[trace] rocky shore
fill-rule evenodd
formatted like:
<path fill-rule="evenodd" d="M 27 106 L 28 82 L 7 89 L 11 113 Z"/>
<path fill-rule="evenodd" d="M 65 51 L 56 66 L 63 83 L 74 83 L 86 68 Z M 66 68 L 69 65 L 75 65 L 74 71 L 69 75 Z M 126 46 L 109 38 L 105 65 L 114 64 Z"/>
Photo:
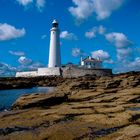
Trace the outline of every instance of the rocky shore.
<path fill-rule="evenodd" d="M 54 87 L 57 86 L 62 83 L 65 79 L 61 77 L 52 76 L 50 77 L 45 76 L 41 76 L 39 77 L 27 77 L 29 78 L 25 77 L 27 78 L 23 77 L 16 77 L 4 78 L 0 78 L 0 90 L 9 89 L 14 89 L 27 88 L 39 86 L 43 86 L 47 87 L 48 85 L 48 87 L 51 86 L 51 87 L 54 86 Z"/>
<path fill-rule="evenodd" d="M 52 93 L 46 94 L 39 94 L 25 95 L 20 98 L 13 104 L 12 111 L 0 113 L 0 140 L 48 140 L 46 139 L 53 140 L 105 140 L 140 140 L 140 72 L 134 72 L 130 73 L 100 77 L 90 76 L 68 79 L 64 79 L 60 78 L 57 82 L 59 82 L 56 88 Z"/>

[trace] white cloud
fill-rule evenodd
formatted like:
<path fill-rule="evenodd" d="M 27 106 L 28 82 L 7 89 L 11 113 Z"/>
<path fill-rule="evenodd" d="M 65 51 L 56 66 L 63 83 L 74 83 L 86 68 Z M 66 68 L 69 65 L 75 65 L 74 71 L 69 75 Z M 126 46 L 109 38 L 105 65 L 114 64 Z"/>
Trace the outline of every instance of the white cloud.
<path fill-rule="evenodd" d="M 8 52 L 12 55 L 18 56 L 22 56 L 26 54 L 25 53 L 21 51 L 10 51 Z"/>
<path fill-rule="evenodd" d="M 106 28 L 104 26 L 100 25 L 98 28 L 98 32 L 100 35 L 104 35 L 106 31 Z"/>
<path fill-rule="evenodd" d="M 72 51 L 72 56 L 76 57 L 80 55 L 81 52 L 80 48 L 73 48 Z"/>
<path fill-rule="evenodd" d="M 88 31 L 85 33 L 85 36 L 90 39 L 97 37 L 96 36 L 96 34 L 104 35 L 106 31 L 106 28 L 104 26 L 100 25 L 99 27 L 96 26 L 92 28 Z"/>
<path fill-rule="evenodd" d="M 125 48 L 117 49 L 117 59 L 120 61 L 126 61 L 124 60 L 129 58 L 127 57 L 131 57 L 133 50 L 132 49 L 128 47 L 129 48 Z"/>
<path fill-rule="evenodd" d="M 24 28 L 20 29 L 17 29 L 13 26 L 6 23 L 2 24 L 0 22 L 0 41 L 11 40 L 12 39 L 19 38 L 24 36 L 26 32 Z"/>
<path fill-rule="evenodd" d="M 0 75 L 1 77 L 8 76 L 14 76 L 16 71 L 16 68 L 9 65 L 3 62 L 0 62 Z"/>
<path fill-rule="evenodd" d="M 85 37 L 89 38 L 90 39 L 97 37 L 96 36 L 96 32 L 95 28 L 92 28 L 92 29 L 88 31 L 85 33 Z"/>
<path fill-rule="evenodd" d="M 93 0 L 94 5 L 95 9 L 95 13 L 97 14 L 97 19 L 100 20 L 107 18 L 111 15 L 113 11 L 118 9 L 123 4 L 124 0 Z"/>
<path fill-rule="evenodd" d="M 26 63 L 26 65 L 25 64 L 25 58 L 20 57 L 20 59 L 21 63 L 19 64 L 22 64 L 17 67 L 14 67 L 10 65 L 3 62 L 0 62 L 0 77 L 4 77 L 7 76 L 5 77 L 9 76 L 7 77 L 11 76 L 15 76 L 16 72 L 19 71 L 24 71 L 37 70 L 37 68 L 44 67 L 45 67 L 45 65 L 39 62 L 35 62 L 29 63 L 28 64 Z M 26 57 L 26 61 L 27 62 L 27 58 Z M 29 62 L 29 58 L 28 61 Z"/>
<path fill-rule="evenodd" d="M 73 33 L 69 33 L 68 31 L 62 31 L 60 35 L 60 38 L 70 40 L 77 40 L 77 36 Z"/>
<path fill-rule="evenodd" d="M 136 58 L 131 61 L 123 61 L 117 64 L 117 65 L 114 69 L 115 74 L 116 73 L 119 73 L 133 71 L 140 71 L 140 57 L 138 57 Z"/>
<path fill-rule="evenodd" d="M 23 65 L 30 65 L 32 62 L 32 60 L 28 58 L 24 57 L 26 56 L 21 56 L 18 60 L 19 63 Z"/>
<path fill-rule="evenodd" d="M 46 36 L 45 34 L 41 36 L 41 39 L 46 39 L 47 38 L 47 34 Z"/>
<path fill-rule="evenodd" d="M 45 67 L 45 65 L 39 62 L 33 62 L 27 65 L 21 64 L 21 65 L 17 67 L 17 71 L 31 71 L 39 69 L 37 68 Z"/>
<path fill-rule="evenodd" d="M 21 5 L 26 6 L 34 2 L 32 1 L 34 0 L 17 0 L 17 2 Z"/>
<path fill-rule="evenodd" d="M 0 62 L 0 70 L 9 70 L 7 69 L 13 70 L 14 68 L 7 64 L 2 62 Z"/>
<path fill-rule="evenodd" d="M 127 61 L 132 59 L 133 55 L 133 51 L 132 48 L 129 47 L 133 45 L 132 41 L 130 41 L 127 37 L 127 36 L 122 33 L 112 32 L 113 33 L 109 33 L 105 35 L 105 37 L 110 43 L 116 47 L 117 56 L 117 60 L 121 62 L 127 62 Z M 118 61 L 117 63 L 119 63 Z"/>
<path fill-rule="evenodd" d="M 72 56 L 77 57 L 81 56 L 85 56 L 86 55 L 84 51 L 83 51 L 79 48 L 73 48 L 72 51 Z"/>
<path fill-rule="evenodd" d="M 109 53 L 102 50 L 96 50 L 98 51 L 91 52 L 93 58 L 95 58 L 99 59 L 99 58 L 103 60 L 109 59 L 110 57 L 110 55 L 108 54 Z"/>
<path fill-rule="evenodd" d="M 111 58 L 108 52 L 102 50 L 99 50 L 91 52 L 92 57 L 97 59 L 101 59 L 103 61 L 107 63 L 113 63 L 113 59 L 112 61 Z"/>
<path fill-rule="evenodd" d="M 25 7 L 25 8 L 30 5 L 36 6 L 39 11 L 42 12 L 43 8 L 45 7 L 46 1 L 44 0 L 16 0 L 19 4 Z"/>
<path fill-rule="evenodd" d="M 42 7 L 43 9 L 45 5 L 45 0 L 36 0 L 36 5 L 39 10 L 42 11 Z"/>
<path fill-rule="evenodd" d="M 69 10 L 70 13 L 79 20 L 84 20 L 93 15 L 95 14 L 93 13 L 96 13 L 96 17 L 99 21 L 100 20 L 107 18 L 111 15 L 113 11 L 118 9 L 124 2 L 124 0 L 72 0 L 75 6 L 76 7 L 70 7 Z"/>
<path fill-rule="evenodd" d="M 122 48 L 127 47 L 133 45 L 133 43 L 129 40 L 128 40 L 127 36 L 122 33 L 112 32 L 113 33 L 109 33 L 105 35 L 105 38 L 111 43 L 118 48 Z"/>
<path fill-rule="evenodd" d="M 136 59 L 128 64 L 128 69 L 132 71 L 139 71 L 140 69 L 140 57 L 136 57 L 138 58 L 134 58 Z"/>
<path fill-rule="evenodd" d="M 73 2 L 76 6 L 77 7 L 70 7 L 69 10 L 72 15 L 78 19 L 86 19 L 92 14 L 94 9 L 93 0 L 81 0 L 83 1 L 79 0 L 72 0 Z"/>
<path fill-rule="evenodd" d="M 45 65 L 39 62 L 34 62 L 26 68 L 30 69 L 28 70 L 37 70 L 38 68 L 45 67 Z"/>

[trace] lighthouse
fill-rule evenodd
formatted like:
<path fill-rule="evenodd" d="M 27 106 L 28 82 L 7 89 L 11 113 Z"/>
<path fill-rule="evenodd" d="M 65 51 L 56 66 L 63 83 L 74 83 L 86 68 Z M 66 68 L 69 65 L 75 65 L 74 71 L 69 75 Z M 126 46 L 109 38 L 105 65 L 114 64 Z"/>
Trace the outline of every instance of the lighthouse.
<path fill-rule="evenodd" d="M 60 49 L 60 32 L 58 26 L 59 25 L 57 21 L 55 19 L 52 23 L 52 27 L 50 31 L 50 45 L 49 58 L 49 62 L 48 67 L 51 68 L 55 67 L 59 67 L 61 66 L 61 62 Z"/>

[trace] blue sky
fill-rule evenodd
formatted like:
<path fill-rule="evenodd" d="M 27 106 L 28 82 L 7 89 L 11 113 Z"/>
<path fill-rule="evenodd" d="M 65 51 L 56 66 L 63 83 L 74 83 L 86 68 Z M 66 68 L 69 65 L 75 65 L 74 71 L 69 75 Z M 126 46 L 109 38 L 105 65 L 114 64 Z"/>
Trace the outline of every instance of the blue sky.
<path fill-rule="evenodd" d="M 39 67 L 47 66 L 48 62 L 50 32 L 51 24 L 53 19 L 57 19 L 59 21 L 59 25 L 61 32 L 60 36 L 61 40 L 61 47 L 62 63 L 65 64 L 68 62 L 78 63 L 81 56 L 85 57 L 89 55 L 96 58 L 101 58 L 104 62 L 104 67 L 112 68 L 114 73 L 136 70 L 140 70 L 140 8 L 140 0 L 0 0 L 0 69 L 0 75 L 3 76 L 5 75 L 8 76 L 15 73 L 15 71 L 28 70 L 33 70 Z"/>

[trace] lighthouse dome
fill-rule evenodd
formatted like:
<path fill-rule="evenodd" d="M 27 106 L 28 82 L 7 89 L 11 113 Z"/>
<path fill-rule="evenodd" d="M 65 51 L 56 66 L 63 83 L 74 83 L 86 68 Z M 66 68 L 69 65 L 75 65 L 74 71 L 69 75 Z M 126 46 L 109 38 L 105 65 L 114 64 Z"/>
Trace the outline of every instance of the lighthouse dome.
<path fill-rule="evenodd" d="M 56 19 L 54 19 L 52 23 L 55 24 L 53 23 L 58 23 Z"/>
<path fill-rule="evenodd" d="M 56 19 L 54 19 L 52 23 L 53 28 L 54 27 L 58 27 L 58 23 Z"/>

